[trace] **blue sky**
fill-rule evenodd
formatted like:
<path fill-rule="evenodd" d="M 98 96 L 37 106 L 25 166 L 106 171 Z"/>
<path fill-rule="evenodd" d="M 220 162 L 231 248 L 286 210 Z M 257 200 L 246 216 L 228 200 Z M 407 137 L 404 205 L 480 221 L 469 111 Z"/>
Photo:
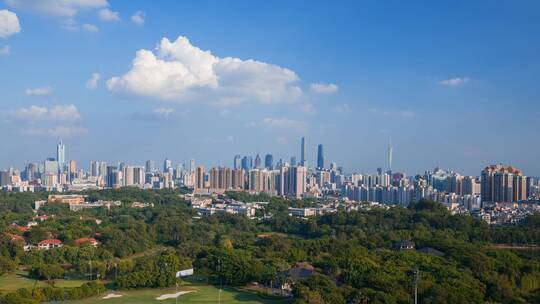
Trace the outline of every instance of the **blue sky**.
<path fill-rule="evenodd" d="M 325 144 L 326 159 L 339 163 L 348 171 L 370 172 L 386 163 L 386 146 L 390 136 L 394 146 L 394 168 L 412 174 L 440 166 L 475 176 L 487 164 L 501 162 L 519 167 L 529 175 L 540 175 L 538 128 L 540 109 L 540 32 L 539 3 L 535 1 L 417 1 L 188 1 L 24 0 L 0 0 L 0 125 L 3 139 L 0 148 L 0 167 L 16 166 L 53 156 L 55 143 L 62 137 L 67 145 L 66 157 L 87 167 L 90 160 L 125 161 L 142 164 L 146 159 L 163 160 L 166 156 L 176 162 L 187 162 L 191 157 L 208 166 L 221 164 L 230 165 L 235 154 L 273 153 L 276 159 L 299 155 L 301 135 L 308 138 L 310 162 L 315 163 L 316 143 Z"/>

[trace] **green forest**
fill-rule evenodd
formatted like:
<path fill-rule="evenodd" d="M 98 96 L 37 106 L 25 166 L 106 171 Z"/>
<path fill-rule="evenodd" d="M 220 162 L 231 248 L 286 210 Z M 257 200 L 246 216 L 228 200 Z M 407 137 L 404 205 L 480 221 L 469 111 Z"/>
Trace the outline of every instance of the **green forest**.
<path fill-rule="evenodd" d="M 33 201 L 47 198 L 48 193 L 0 193 L 0 277 L 24 269 L 31 277 L 51 283 L 49 287 L 24 288 L 0 294 L 0 303 L 31 303 L 81 299 L 101 293 L 107 287 L 121 290 L 148 287 L 169 287 L 182 282 L 174 276 L 178 270 L 193 267 L 197 276 L 214 285 L 243 286 L 253 282 L 277 288 L 286 282 L 292 285 L 291 295 L 293 303 L 412 303 L 416 281 L 419 303 L 540 303 L 540 215 L 533 215 L 514 226 L 491 226 L 468 215 L 452 215 L 440 203 L 425 201 L 411 204 L 408 208 L 397 207 L 335 213 L 304 219 L 289 216 L 287 208 L 313 205 L 314 201 L 293 200 L 242 193 L 228 193 L 229 197 L 244 201 L 269 201 L 263 213 L 269 216 L 251 220 L 241 215 L 219 214 L 201 218 L 180 195 L 183 190 L 144 190 L 124 188 L 115 190 L 88 191 L 81 193 L 89 196 L 89 200 L 121 200 L 124 204 L 119 207 L 89 209 L 72 213 L 66 204 L 53 203 L 44 205 L 37 214 L 32 209 Z M 13 235 L 21 235 L 29 244 L 51 238 L 60 239 L 65 246 L 48 250 L 23 251 L 23 241 Z M 313 272 L 308 276 L 294 281 L 281 275 L 300 264 L 312 266 Z M 89 281 L 79 287 L 56 287 L 54 281 L 63 278 L 84 279 Z M 24 226 L 38 215 L 46 215 L 50 217 L 22 232 L 13 225 Z M 101 242 L 97 247 L 75 244 L 75 239 L 92 237 Z M 395 247 L 401 240 L 414 242 L 414 249 L 401 250 Z M 130 208 L 130 202 L 154 203 L 152 208 Z"/>

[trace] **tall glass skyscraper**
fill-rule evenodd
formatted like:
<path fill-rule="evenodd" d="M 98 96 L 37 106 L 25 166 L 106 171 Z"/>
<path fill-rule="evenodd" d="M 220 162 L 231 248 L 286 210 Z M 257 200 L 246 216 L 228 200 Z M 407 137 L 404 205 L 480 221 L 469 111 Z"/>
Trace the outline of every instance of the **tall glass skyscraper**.
<path fill-rule="evenodd" d="M 307 155 L 307 141 L 305 137 L 302 137 L 301 140 L 301 148 L 300 161 L 300 165 L 306 167 L 308 166 Z"/>
<path fill-rule="evenodd" d="M 59 143 L 57 146 L 57 156 L 56 161 L 58 162 L 58 166 L 59 170 L 63 172 L 65 161 L 65 146 L 62 141 L 61 139 Z"/>
<path fill-rule="evenodd" d="M 318 145 L 317 163 L 317 168 L 323 169 L 325 165 L 324 164 L 324 154 L 323 145 L 321 144 Z"/>
<path fill-rule="evenodd" d="M 271 154 L 267 154 L 265 157 L 265 168 L 270 169 L 268 170 L 273 170 L 273 156 Z"/>

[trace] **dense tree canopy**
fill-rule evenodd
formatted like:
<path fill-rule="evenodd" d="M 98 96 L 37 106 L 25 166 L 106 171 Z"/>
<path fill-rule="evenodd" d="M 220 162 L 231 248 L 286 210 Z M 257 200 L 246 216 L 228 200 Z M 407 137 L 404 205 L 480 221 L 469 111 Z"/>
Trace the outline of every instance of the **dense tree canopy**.
<path fill-rule="evenodd" d="M 13 223 L 23 226 L 34 218 L 31 206 L 34 200 L 46 198 L 47 193 L 0 193 L 0 275 L 25 267 L 36 278 L 48 280 L 64 277 L 108 280 L 118 288 L 162 287 L 174 285 L 177 281 L 175 274 L 178 270 L 194 267 L 197 274 L 214 284 L 241 286 L 253 281 L 276 287 L 286 282 L 282 274 L 300 263 L 308 263 L 314 267 L 314 274 L 304 279 L 293 282 L 293 297 L 299 303 L 411 303 L 415 269 L 418 269 L 418 292 L 421 303 L 526 303 L 540 300 L 540 250 L 534 246 L 540 245 L 540 216 L 534 214 L 518 225 L 494 227 L 467 215 L 452 215 L 440 204 L 424 200 L 405 208 L 376 209 L 336 213 L 305 219 L 289 217 L 288 206 L 302 207 L 317 204 L 312 200 L 289 200 L 262 195 L 254 196 L 244 193 L 230 193 L 225 196 L 244 201 L 270 201 L 263 213 L 272 217 L 251 220 L 241 215 L 221 214 L 200 218 L 180 196 L 178 190 L 142 190 L 126 188 L 122 189 L 85 192 L 91 200 L 120 200 L 126 203 L 121 207 L 89 209 L 71 213 L 63 204 L 47 204 L 38 212 L 50 217 L 24 232 L 14 228 Z M 33 292 L 47 296 L 29 296 L 23 292 L 7 294 L 0 298 L 6 303 L 16 303 L 16 299 L 57 299 L 80 298 L 93 292 L 46 289 Z M 62 248 L 24 252 L 20 241 L 12 241 L 12 235 L 24 236 L 29 244 L 48 238 L 57 238 L 65 244 Z M 403 239 L 414 242 L 417 249 L 429 247 L 433 251 L 396 250 L 394 245 Z M 96 238 L 101 244 L 97 247 L 76 244 L 74 240 L 84 237 Z M 153 203 L 155 207 L 131 208 L 129 204 L 135 201 Z M 504 248 L 493 246 L 506 243 Z M 428 253 L 440 252 L 441 256 Z"/>

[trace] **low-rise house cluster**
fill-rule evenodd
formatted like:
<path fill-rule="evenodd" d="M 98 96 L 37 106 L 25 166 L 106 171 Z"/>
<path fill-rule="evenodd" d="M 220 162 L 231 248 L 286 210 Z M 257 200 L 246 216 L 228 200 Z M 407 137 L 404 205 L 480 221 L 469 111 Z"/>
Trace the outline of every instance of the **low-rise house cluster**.
<path fill-rule="evenodd" d="M 245 203 L 230 199 L 225 199 L 213 200 L 209 198 L 204 198 L 200 199 L 192 199 L 191 204 L 192 208 L 196 210 L 200 216 L 206 216 L 218 213 L 239 214 L 244 215 L 249 218 L 254 218 L 256 215 L 256 211 L 263 208 L 264 205 L 269 204 L 266 202 L 259 202 Z"/>

